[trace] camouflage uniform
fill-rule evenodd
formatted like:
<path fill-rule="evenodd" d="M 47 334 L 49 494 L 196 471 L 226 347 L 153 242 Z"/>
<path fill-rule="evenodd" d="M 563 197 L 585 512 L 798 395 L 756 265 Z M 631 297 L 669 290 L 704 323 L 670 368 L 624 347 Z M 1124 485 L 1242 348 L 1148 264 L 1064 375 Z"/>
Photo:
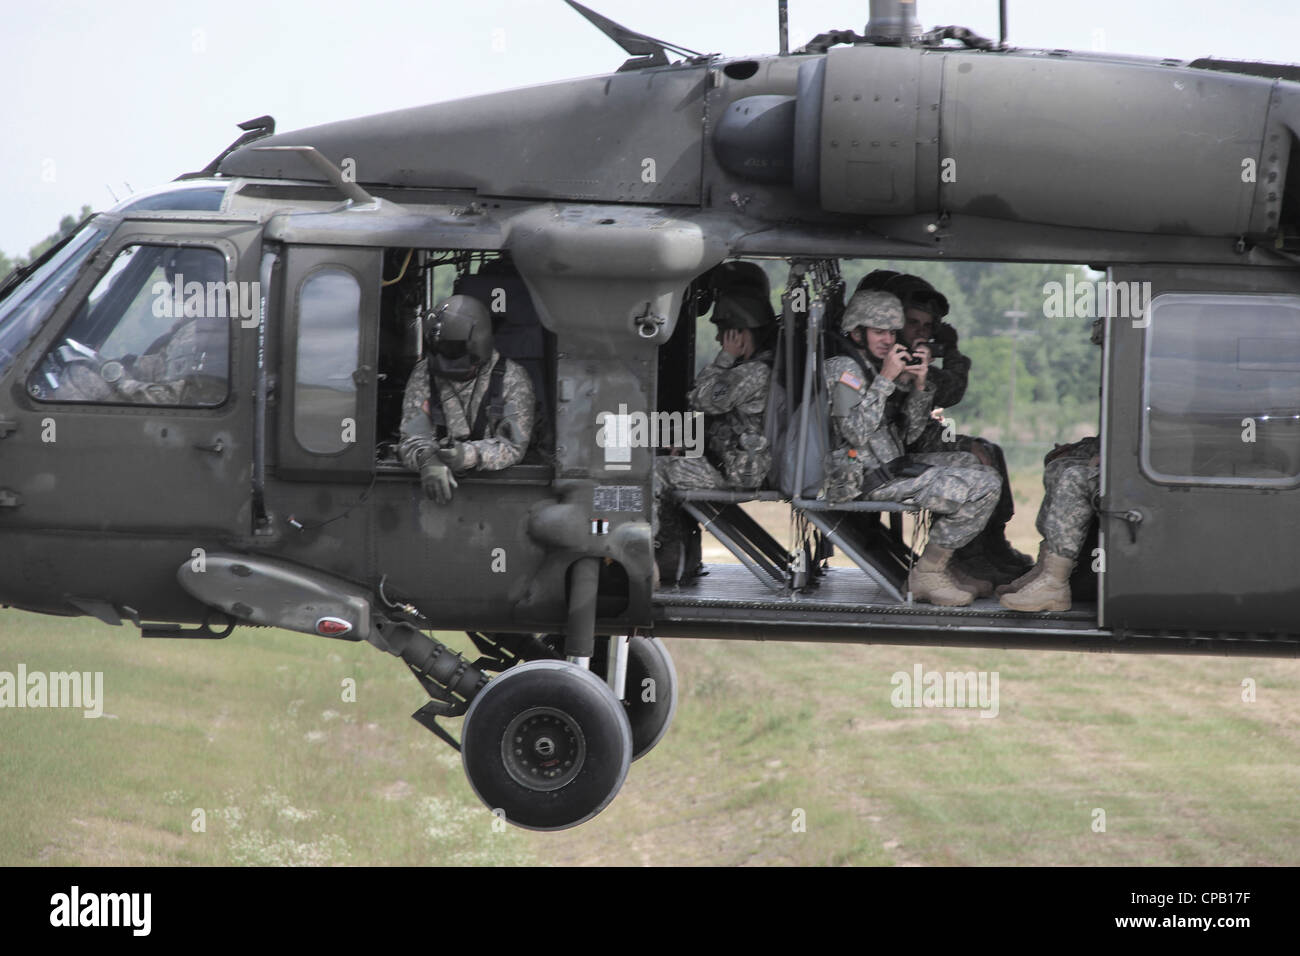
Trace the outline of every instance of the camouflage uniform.
<path fill-rule="evenodd" d="M 179 321 L 154 349 L 130 362 L 122 362 L 121 376 L 110 383 L 101 371 L 107 362 L 96 368 L 83 363 L 69 366 L 61 395 L 72 401 L 118 402 L 191 407 L 219 405 L 226 397 L 229 365 L 229 320 L 200 318 Z"/>
<path fill-rule="evenodd" d="M 1099 490 L 1100 467 L 1090 461 L 1099 454 L 1099 439 L 1091 437 L 1069 446 L 1044 466 L 1045 495 L 1036 520 L 1036 526 L 1048 550 L 1075 561 L 1094 514 L 1093 501 Z"/>
<path fill-rule="evenodd" d="M 700 373 L 688 396 L 688 409 L 708 415 L 705 433 L 707 457 L 662 456 L 655 463 L 658 488 L 703 489 L 719 488 L 754 489 L 761 487 L 771 466 L 771 450 L 764 432 L 764 418 L 771 376 L 771 351 L 766 351 L 744 362 L 726 351 L 720 351 L 714 361 Z"/>
<path fill-rule="evenodd" d="M 129 374 L 115 385 L 116 391 L 137 403 L 208 406 L 219 404 L 226 396 L 229 359 L 229 320 L 222 318 L 200 318 L 184 321 L 168 338 L 162 348 L 142 356 L 133 363 Z"/>
<path fill-rule="evenodd" d="M 933 389 L 912 390 L 903 404 L 903 435 L 887 415 L 887 400 L 898 385 L 877 374 L 869 387 L 861 380 L 861 367 L 848 356 L 838 356 L 826 362 L 826 379 L 828 392 L 838 385 L 855 386 L 863 399 L 847 416 L 832 416 L 832 427 L 837 446 L 830 454 L 827 497 L 833 501 L 852 500 L 860 491 L 865 473 L 901 456 L 906 439 L 918 435 L 929 419 Z M 912 454 L 909 460 L 933 466 L 917 476 L 896 478 L 868 492 L 871 500 L 901 502 L 909 499 L 935 515 L 929 539 L 945 549 L 956 549 L 973 539 L 986 524 L 1002 484 L 995 470 L 979 463 L 973 455 L 957 452 Z"/>
<path fill-rule="evenodd" d="M 519 462 L 526 453 L 532 433 L 535 406 L 533 387 L 527 371 L 515 362 L 503 358 L 494 350 L 490 361 L 483 365 L 474 379 L 462 382 L 438 378 L 439 397 L 447 428 L 447 436 L 435 435 L 433 423 L 428 411 L 429 389 L 428 359 L 422 359 L 414 368 L 408 380 L 404 398 L 398 455 L 405 466 L 416 472 L 434 455 L 440 437 L 449 437 L 465 443 L 467 455 L 466 469 L 488 471 L 504 469 Z M 487 422 L 484 438 L 469 441 L 472 427 L 490 385 L 491 373 L 497 362 L 505 362 L 502 399 L 504 411 L 500 420 Z"/>

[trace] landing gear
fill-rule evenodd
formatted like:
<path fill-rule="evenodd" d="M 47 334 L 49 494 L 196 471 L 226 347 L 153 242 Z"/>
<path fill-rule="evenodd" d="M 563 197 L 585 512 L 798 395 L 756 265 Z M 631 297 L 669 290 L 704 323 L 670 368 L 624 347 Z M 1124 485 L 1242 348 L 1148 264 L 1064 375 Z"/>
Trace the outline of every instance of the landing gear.
<path fill-rule="evenodd" d="M 540 660 L 517 665 L 488 683 L 473 699 L 464 722 L 461 746 L 464 769 L 474 791 L 489 808 L 502 811 L 508 822 L 533 830 L 556 830 L 576 826 L 595 816 L 614 798 L 626 777 L 632 754 L 632 739 L 627 714 L 608 686 L 588 670 L 565 662 Z"/>
<path fill-rule="evenodd" d="M 677 679 L 671 656 L 661 640 L 652 636 L 634 635 L 626 640 L 626 676 L 623 685 L 623 701 L 632 733 L 632 759 L 636 761 L 651 751 L 667 733 L 677 707 Z M 606 679 L 609 655 L 604 648 L 600 648 L 591 663 L 591 671 Z"/>

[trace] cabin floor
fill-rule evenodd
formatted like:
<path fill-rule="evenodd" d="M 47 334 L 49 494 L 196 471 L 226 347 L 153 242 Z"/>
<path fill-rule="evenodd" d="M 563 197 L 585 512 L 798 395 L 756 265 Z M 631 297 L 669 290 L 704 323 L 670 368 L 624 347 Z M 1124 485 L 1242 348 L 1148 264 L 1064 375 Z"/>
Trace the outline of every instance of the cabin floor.
<path fill-rule="evenodd" d="M 798 591 L 777 592 L 766 586 L 741 565 L 705 563 L 705 574 L 678 585 L 664 587 L 654 592 L 655 619 L 679 622 L 728 620 L 778 624 L 805 623 L 815 629 L 818 625 L 872 627 L 886 626 L 913 627 L 977 627 L 981 630 L 1037 630 L 1090 632 L 1096 629 L 1097 611 L 1095 602 L 1077 603 L 1067 612 L 1024 613 L 1008 611 L 994 598 L 979 599 L 965 608 L 944 608 L 924 603 L 907 604 L 896 601 L 859 569 L 830 567 L 816 587 Z"/>

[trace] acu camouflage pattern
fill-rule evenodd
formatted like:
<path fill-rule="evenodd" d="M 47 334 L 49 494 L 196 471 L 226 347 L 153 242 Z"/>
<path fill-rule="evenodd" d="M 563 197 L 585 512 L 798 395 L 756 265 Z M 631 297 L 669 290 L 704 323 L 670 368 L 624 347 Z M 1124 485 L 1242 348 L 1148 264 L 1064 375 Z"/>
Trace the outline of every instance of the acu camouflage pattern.
<path fill-rule="evenodd" d="M 1101 468 L 1091 460 L 1099 454 L 1099 438 L 1089 437 L 1066 447 L 1044 466 L 1045 495 L 1037 517 L 1036 526 L 1048 551 L 1076 560 L 1094 515 L 1093 502 L 1099 490 Z"/>
<path fill-rule="evenodd" d="M 847 334 L 855 328 L 864 327 L 900 331 L 904 325 L 904 313 L 900 300 L 893 294 L 877 290 L 860 290 L 852 296 L 841 318 L 841 331 Z"/>
<path fill-rule="evenodd" d="M 744 491 L 762 487 L 771 465 L 771 450 L 763 427 L 771 372 L 769 363 L 772 352 L 766 351 L 743 361 L 722 350 L 712 363 L 701 371 L 688 395 L 688 409 L 706 414 L 705 437 L 707 455 L 693 458 L 675 455 L 658 456 L 654 462 L 654 524 L 657 547 L 666 546 L 669 552 L 695 529 L 695 521 L 685 519 L 676 508 L 663 513 L 660 502 L 669 489 L 704 490 L 730 488 Z M 709 458 L 721 465 L 721 472 Z M 664 579 L 677 580 L 670 573 Z"/>
<path fill-rule="evenodd" d="M 771 467 L 772 455 L 764 428 L 764 419 L 771 376 L 771 351 L 766 351 L 743 361 L 721 350 L 715 360 L 700 373 L 688 396 L 688 408 L 706 414 L 705 438 L 707 458 L 670 458 L 667 474 L 674 488 L 719 488 L 755 489 L 762 486 Z"/>
<path fill-rule="evenodd" d="M 831 415 L 833 437 L 836 446 L 828 456 L 826 497 L 834 502 L 851 500 L 861 494 L 866 473 L 902 456 L 908 440 L 916 441 L 929 422 L 934 392 L 929 382 L 923 390 L 902 386 L 877 374 L 869 385 L 858 390 L 858 403 L 845 415 Z M 871 500 L 899 502 L 909 500 L 934 515 L 929 538 L 940 547 L 954 550 L 972 541 L 985 526 L 998 498 L 1002 483 L 995 469 L 983 465 L 970 453 L 952 452 L 911 455 L 912 461 L 933 466 L 918 476 L 897 478 L 870 491 Z M 861 380 L 863 368 L 849 356 L 837 356 L 827 361 L 825 374 L 828 392 L 852 387 L 841 380 L 847 374 Z M 890 413 L 889 397 L 900 388 L 907 393 L 902 406 L 902 435 Z"/>
<path fill-rule="evenodd" d="M 898 502 L 913 501 L 920 508 L 931 511 L 933 518 L 928 539 L 940 547 L 955 550 L 971 542 L 986 525 L 998 499 L 1002 483 L 996 469 L 983 465 L 972 454 L 956 452 L 910 455 L 909 460 L 933 466 L 919 476 L 896 479 L 874 489 L 870 495 L 871 500 Z"/>
<path fill-rule="evenodd" d="M 403 403 L 401 437 L 397 452 L 406 468 L 416 471 L 434 454 L 440 437 L 450 437 L 467 445 L 467 469 L 493 471 L 507 468 L 522 460 L 528 448 L 534 424 L 534 391 L 527 371 L 515 362 L 503 358 L 494 350 L 491 358 L 471 381 L 457 382 L 444 378 L 438 380 L 439 398 L 447 426 L 447 436 L 436 435 L 427 407 L 430 396 L 427 358 L 417 363 L 408 380 Z M 492 369 L 503 360 L 506 370 L 503 382 L 503 414 L 499 420 L 487 420 L 484 438 L 469 441 L 472 427 L 489 387 Z"/>
<path fill-rule="evenodd" d="M 106 382 L 98 368 L 79 363 L 67 368 L 60 396 L 75 401 L 122 402 L 168 406 L 207 407 L 219 405 L 225 400 L 228 389 L 229 361 L 229 320 L 221 317 L 179 320 L 154 350 L 131 361 L 123 361 L 123 375 L 113 383 Z"/>
<path fill-rule="evenodd" d="M 918 390 L 877 375 L 869 383 L 865 381 L 862 366 L 848 355 L 829 358 L 825 365 L 825 381 L 828 394 L 834 396 L 837 389 L 847 390 L 843 403 L 853 405 L 847 416 L 831 415 L 833 447 L 826 462 L 827 498 L 834 502 L 851 500 L 861 494 L 864 470 L 873 470 L 903 455 L 906 444 L 918 438 L 930 420 L 933 392 L 928 383 L 924 390 Z M 889 398 L 897 391 L 905 393 L 902 409 L 902 432 L 891 418 Z M 846 376 L 863 383 L 857 390 L 845 382 Z"/>

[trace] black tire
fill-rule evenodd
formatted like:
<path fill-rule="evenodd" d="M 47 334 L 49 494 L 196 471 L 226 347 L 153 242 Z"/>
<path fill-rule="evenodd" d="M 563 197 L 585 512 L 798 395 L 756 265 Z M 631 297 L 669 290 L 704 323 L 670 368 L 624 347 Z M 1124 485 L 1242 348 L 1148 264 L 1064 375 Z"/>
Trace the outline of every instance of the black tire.
<path fill-rule="evenodd" d="M 652 636 L 634 635 L 628 641 L 624 704 L 630 724 L 632 737 L 632 761 L 640 759 L 660 742 L 669 728 L 677 706 L 677 678 L 671 656 L 662 641 Z M 598 640 L 596 652 L 591 661 L 591 672 L 607 681 L 608 639 L 601 636 Z M 649 678 L 653 684 L 644 683 Z"/>
<path fill-rule="evenodd" d="M 462 736 L 462 762 L 471 786 L 482 801 L 495 812 L 500 810 L 509 823 L 532 830 L 558 830 L 578 825 L 594 817 L 609 804 L 620 789 L 631 763 L 632 737 L 623 706 L 604 682 L 583 668 L 562 661 L 534 661 L 515 666 L 491 681 L 474 699 L 465 718 Z"/>
<path fill-rule="evenodd" d="M 671 656 L 661 640 L 652 636 L 634 635 L 628 641 L 628 659 L 624 701 L 632 735 L 632 759 L 636 761 L 651 751 L 662 739 L 669 729 L 677 707 L 677 678 Z M 653 696 L 653 700 L 644 700 L 648 696 Z M 644 683 L 648 678 L 653 684 Z"/>

